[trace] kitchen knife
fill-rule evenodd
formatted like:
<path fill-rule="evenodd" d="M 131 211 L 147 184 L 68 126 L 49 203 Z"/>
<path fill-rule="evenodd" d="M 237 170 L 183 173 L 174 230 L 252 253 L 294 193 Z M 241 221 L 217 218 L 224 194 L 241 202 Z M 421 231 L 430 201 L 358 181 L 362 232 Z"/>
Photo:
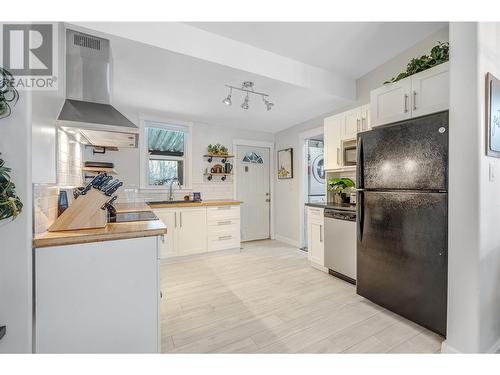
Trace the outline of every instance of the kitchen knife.
<path fill-rule="evenodd" d="M 80 195 L 85 195 L 91 188 L 97 184 L 99 184 L 102 179 L 104 178 L 104 174 L 99 174 L 90 181 L 81 192 Z"/>
<path fill-rule="evenodd" d="M 106 176 L 102 181 L 97 188 L 102 191 L 104 191 L 109 182 L 114 178 L 111 176 Z"/>
<path fill-rule="evenodd" d="M 123 184 L 123 182 L 119 181 L 119 182 L 111 187 L 105 191 L 105 195 L 110 196 L 118 190 L 118 188 L 122 186 Z"/>
<path fill-rule="evenodd" d="M 100 208 L 104 210 L 110 206 L 112 206 L 113 202 L 118 198 L 118 195 L 116 195 L 114 196 L 104 204 L 104 205 Z"/>
<path fill-rule="evenodd" d="M 114 187 L 115 186 L 120 183 L 120 181 L 116 179 L 106 185 L 101 191 L 103 191 L 105 193 L 110 189 Z"/>

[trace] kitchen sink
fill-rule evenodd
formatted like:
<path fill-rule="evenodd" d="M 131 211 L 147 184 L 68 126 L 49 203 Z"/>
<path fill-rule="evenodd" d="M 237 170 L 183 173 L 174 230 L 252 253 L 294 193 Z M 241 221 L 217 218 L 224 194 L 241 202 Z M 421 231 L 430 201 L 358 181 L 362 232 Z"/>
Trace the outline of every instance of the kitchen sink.
<path fill-rule="evenodd" d="M 166 200 L 162 201 L 148 201 L 145 203 L 150 204 L 174 204 L 191 203 L 201 203 L 201 201 L 197 201 L 189 200 L 190 201 L 182 200 Z"/>

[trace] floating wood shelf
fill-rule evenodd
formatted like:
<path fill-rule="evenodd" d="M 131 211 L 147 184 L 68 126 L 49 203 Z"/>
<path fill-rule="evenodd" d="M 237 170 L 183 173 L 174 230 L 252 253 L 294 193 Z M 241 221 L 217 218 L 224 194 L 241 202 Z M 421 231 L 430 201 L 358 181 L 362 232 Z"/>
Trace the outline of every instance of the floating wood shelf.
<path fill-rule="evenodd" d="M 233 174 L 234 173 L 214 173 L 208 172 L 210 173 L 204 173 L 205 176 L 207 176 L 207 178 L 209 181 L 213 179 L 211 178 L 214 176 L 221 176 L 221 180 L 223 181 L 226 180 L 227 176 L 229 176 Z"/>
<path fill-rule="evenodd" d="M 215 158 L 221 159 L 221 162 L 224 163 L 227 159 L 232 158 L 234 158 L 234 155 L 216 155 L 206 154 L 208 155 L 204 155 L 204 157 L 208 158 L 208 162 L 213 162 L 211 161 Z"/>

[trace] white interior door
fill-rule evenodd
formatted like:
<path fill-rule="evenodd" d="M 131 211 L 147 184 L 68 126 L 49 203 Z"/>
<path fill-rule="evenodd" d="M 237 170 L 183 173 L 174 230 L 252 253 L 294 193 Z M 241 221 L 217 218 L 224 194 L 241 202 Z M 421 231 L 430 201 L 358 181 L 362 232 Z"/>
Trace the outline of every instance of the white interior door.
<path fill-rule="evenodd" d="M 246 241 L 264 239 L 270 238 L 270 152 L 269 148 L 246 146 L 237 146 L 236 160 L 237 176 L 236 183 L 237 199 L 242 201 L 241 210 L 241 240 Z"/>

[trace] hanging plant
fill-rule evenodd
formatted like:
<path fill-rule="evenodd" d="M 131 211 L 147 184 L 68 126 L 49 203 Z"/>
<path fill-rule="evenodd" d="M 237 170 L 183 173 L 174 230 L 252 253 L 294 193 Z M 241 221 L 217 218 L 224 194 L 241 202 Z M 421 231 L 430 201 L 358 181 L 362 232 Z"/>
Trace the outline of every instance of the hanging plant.
<path fill-rule="evenodd" d="M 10 175 L 11 169 L 4 165 L 4 160 L 0 158 L 0 220 L 6 219 L 11 217 L 14 218 L 21 213 L 23 205 L 19 198 L 15 192 L 15 185 L 11 180 Z"/>
<path fill-rule="evenodd" d="M 11 73 L 5 69 L 0 67 L 0 119 L 7 117 L 11 114 L 12 107 L 14 107 L 18 101 L 19 95 L 16 89 L 12 86 L 13 78 Z"/>
<path fill-rule="evenodd" d="M 384 84 L 393 83 L 417 73 L 426 70 L 443 63 L 447 62 L 449 59 L 449 42 L 438 42 L 438 45 L 434 46 L 431 50 L 430 55 L 424 55 L 419 58 L 415 58 L 411 59 L 407 66 L 406 71 L 400 73 L 396 76 L 384 82 Z"/>

